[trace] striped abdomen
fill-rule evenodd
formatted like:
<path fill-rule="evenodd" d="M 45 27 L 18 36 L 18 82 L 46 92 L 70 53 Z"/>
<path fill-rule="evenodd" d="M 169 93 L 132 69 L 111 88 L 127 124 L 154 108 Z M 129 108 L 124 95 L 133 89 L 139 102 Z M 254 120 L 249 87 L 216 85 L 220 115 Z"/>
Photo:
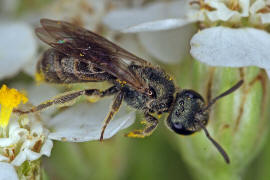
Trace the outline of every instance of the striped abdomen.
<path fill-rule="evenodd" d="M 68 56 L 54 49 L 48 49 L 43 55 L 39 61 L 37 65 L 37 72 L 43 76 L 45 81 L 51 83 L 71 83 L 90 82 L 108 81 L 116 79 L 112 75 L 97 68 L 90 61 L 86 61 L 80 60 L 76 58 Z"/>

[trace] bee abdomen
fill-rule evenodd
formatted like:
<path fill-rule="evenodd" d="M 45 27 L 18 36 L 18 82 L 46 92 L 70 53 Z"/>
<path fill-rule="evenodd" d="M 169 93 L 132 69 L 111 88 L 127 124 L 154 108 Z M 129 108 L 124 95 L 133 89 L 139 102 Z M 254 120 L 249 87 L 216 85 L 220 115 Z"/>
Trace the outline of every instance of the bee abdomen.
<path fill-rule="evenodd" d="M 61 69 L 56 69 L 57 65 L 60 61 L 65 55 L 59 52 L 54 49 L 48 49 L 43 55 L 41 59 L 38 61 L 37 68 L 37 73 L 42 75 L 44 79 L 46 82 L 55 83 L 60 83 L 62 82 L 58 75 L 56 71 L 61 71 Z"/>
<path fill-rule="evenodd" d="M 37 65 L 37 73 L 42 75 L 43 79 L 47 82 L 52 83 L 61 83 L 65 84 L 72 83 L 92 82 L 96 82 L 116 79 L 114 77 L 107 73 L 95 67 L 93 63 L 87 61 L 83 61 L 66 55 L 54 49 L 48 49 L 43 55 L 39 61 Z"/>

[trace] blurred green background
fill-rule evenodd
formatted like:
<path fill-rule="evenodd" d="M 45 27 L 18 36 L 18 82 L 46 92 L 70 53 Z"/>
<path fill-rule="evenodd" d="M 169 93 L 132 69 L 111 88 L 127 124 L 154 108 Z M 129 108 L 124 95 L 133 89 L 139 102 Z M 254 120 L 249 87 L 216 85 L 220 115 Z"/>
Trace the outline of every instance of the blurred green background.
<path fill-rule="evenodd" d="M 155 180 L 174 179 L 186 179 L 184 180 L 194 179 L 192 174 L 196 174 L 196 170 L 192 169 L 184 162 L 183 157 L 190 155 L 180 153 L 177 140 L 183 138 L 191 139 L 191 137 L 178 136 L 176 139 L 171 137 L 176 135 L 165 127 L 164 122 L 161 122 L 157 130 L 149 137 L 142 139 L 133 139 L 124 137 L 123 134 L 136 128 L 141 118 L 138 114 L 138 119 L 137 124 L 119 133 L 111 139 L 103 142 L 68 143 L 64 142 L 55 142 L 50 158 L 42 157 L 42 166 L 45 172 L 44 179 L 71 180 L 78 179 L 82 180 L 86 179 L 101 180 L 126 180 L 151 179 Z M 270 142 L 267 137 L 265 146 L 255 159 L 249 165 L 242 175 L 242 179 L 249 180 L 257 179 L 258 180 L 265 180 L 270 179 Z M 0 10 L 2 11 L 1 18 L 14 19 L 19 19 L 22 17 L 31 16 L 32 11 L 36 13 L 41 9 L 49 6 L 52 0 L 19 0 L 15 9 L 7 11 L 2 7 Z M 176 78 L 177 84 L 185 88 L 191 88 L 190 81 L 192 81 L 192 72 L 190 71 L 193 61 L 187 60 L 182 63 L 171 66 L 163 64 L 159 64 Z M 7 84 L 18 81 L 22 81 L 26 82 L 33 81 L 32 77 L 26 76 L 18 76 L 0 81 Z"/>

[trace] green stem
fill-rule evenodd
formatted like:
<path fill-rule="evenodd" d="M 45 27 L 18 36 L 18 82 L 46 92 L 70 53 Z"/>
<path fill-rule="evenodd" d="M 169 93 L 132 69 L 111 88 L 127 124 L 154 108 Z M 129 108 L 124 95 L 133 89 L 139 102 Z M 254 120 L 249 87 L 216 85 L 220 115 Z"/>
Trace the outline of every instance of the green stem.
<path fill-rule="evenodd" d="M 40 165 L 41 163 L 41 159 L 34 161 L 25 161 L 21 166 L 16 168 L 17 173 L 20 180 L 38 180 L 42 179 L 41 173 L 41 169 Z"/>

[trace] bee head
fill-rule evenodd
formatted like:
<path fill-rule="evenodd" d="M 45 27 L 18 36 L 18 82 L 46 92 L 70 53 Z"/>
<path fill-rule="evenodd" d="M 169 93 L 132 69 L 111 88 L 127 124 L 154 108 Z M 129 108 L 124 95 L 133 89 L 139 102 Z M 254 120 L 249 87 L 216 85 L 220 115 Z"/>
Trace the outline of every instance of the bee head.
<path fill-rule="evenodd" d="M 243 83 L 243 80 L 240 80 L 239 82 L 229 89 L 223 93 L 213 99 L 206 105 L 205 104 L 204 100 L 201 95 L 196 92 L 192 90 L 184 90 L 177 93 L 172 107 L 169 115 L 167 119 L 167 123 L 168 127 L 178 134 L 189 135 L 193 133 L 202 129 L 207 137 L 213 144 L 222 155 L 226 163 L 231 162 L 227 154 L 223 148 L 211 137 L 208 131 L 205 126 L 207 125 L 209 117 L 209 110 L 212 105 L 219 99 L 230 94 L 240 87 Z"/>
<path fill-rule="evenodd" d="M 204 110 L 205 106 L 205 104 L 204 100 L 201 95 L 196 92 L 192 90 L 184 90 L 176 94 L 175 100 L 169 115 L 167 119 L 167 123 L 168 127 L 176 133 L 178 134 L 185 135 L 189 135 L 201 129 L 201 123 L 204 127 L 208 122 L 209 116 L 208 110 Z"/>

